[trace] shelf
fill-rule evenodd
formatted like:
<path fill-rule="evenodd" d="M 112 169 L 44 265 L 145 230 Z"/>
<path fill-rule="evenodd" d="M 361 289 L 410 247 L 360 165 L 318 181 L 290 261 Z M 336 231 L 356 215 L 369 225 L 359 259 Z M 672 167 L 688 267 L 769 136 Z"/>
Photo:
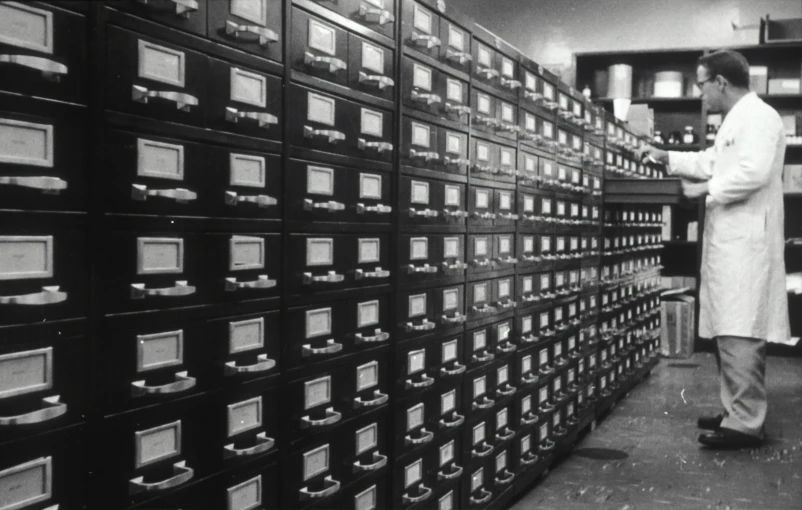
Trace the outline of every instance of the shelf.
<path fill-rule="evenodd" d="M 687 203 L 682 194 L 682 188 L 680 179 L 669 178 L 671 179 L 604 179 L 604 190 L 605 202 L 620 204 L 652 204 L 675 205 Z"/>
<path fill-rule="evenodd" d="M 664 144 L 654 144 L 655 147 L 666 151 L 702 151 L 702 144 L 680 144 L 676 145 Z"/>
<path fill-rule="evenodd" d="M 697 241 L 679 240 L 672 240 L 668 241 L 662 241 L 663 246 L 693 246 L 697 245 Z"/>
<path fill-rule="evenodd" d="M 649 98 L 631 98 L 632 104 L 675 104 L 679 103 L 696 104 L 696 103 L 701 104 L 701 97 L 679 97 L 675 98 L 655 97 L 651 97 Z M 614 98 L 605 97 L 601 98 L 596 98 L 595 101 L 599 103 L 613 103 Z"/>
<path fill-rule="evenodd" d="M 765 101 L 780 100 L 793 100 L 802 101 L 802 94 L 758 94 L 759 97 Z"/>

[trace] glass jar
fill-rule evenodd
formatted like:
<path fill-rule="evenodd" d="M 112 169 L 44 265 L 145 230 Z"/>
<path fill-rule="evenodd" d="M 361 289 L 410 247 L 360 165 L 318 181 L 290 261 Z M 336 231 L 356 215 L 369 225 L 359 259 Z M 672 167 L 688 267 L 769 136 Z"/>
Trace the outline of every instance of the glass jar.
<path fill-rule="evenodd" d="M 661 131 L 655 131 L 653 138 L 653 142 L 656 144 L 664 144 L 666 143 L 663 137 L 663 135 Z"/>
<path fill-rule="evenodd" d="M 694 130 L 693 126 L 686 126 L 684 132 L 682 139 L 682 143 L 689 145 L 697 143 L 697 137 Z"/>

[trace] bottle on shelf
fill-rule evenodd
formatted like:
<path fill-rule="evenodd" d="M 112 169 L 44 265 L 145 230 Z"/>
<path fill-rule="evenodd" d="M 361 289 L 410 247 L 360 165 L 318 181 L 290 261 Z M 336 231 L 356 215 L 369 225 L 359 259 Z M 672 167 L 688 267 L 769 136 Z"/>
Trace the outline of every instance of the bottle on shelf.
<path fill-rule="evenodd" d="M 716 126 L 712 124 L 708 124 L 706 127 L 706 141 L 710 143 L 714 143 L 717 133 L 717 128 Z"/>
<path fill-rule="evenodd" d="M 674 131 L 670 133 L 669 138 L 667 142 L 670 145 L 678 145 L 681 143 L 682 137 L 680 132 L 678 131 Z"/>
<path fill-rule="evenodd" d="M 656 144 L 666 144 L 665 140 L 661 131 L 655 131 L 653 138 L 653 142 Z"/>
<path fill-rule="evenodd" d="M 689 145 L 697 143 L 697 137 L 693 126 L 686 126 L 682 139 L 683 144 Z"/>

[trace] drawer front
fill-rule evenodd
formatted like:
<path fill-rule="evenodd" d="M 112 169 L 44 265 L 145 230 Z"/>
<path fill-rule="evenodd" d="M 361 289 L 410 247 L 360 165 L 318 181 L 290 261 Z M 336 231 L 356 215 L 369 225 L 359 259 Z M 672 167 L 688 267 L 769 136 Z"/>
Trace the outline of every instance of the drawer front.
<path fill-rule="evenodd" d="M 430 391 L 405 399 L 396 406 L 394 424 L 395 450 L 399 459 L 403 457 L 408 460 L 410 454 L 420 455 L 421 451 L 431 445 L 438 435 L 438 416 L 439 402 L 436 393 Z"/>
<path fill-rule="evenodd" d="M 518 160 L 515 148 L 501 144 L 498 148 L 499 153 L 498 168 L 499 171 L 495 180 L 498 182 L 503 182 L 509 184 L 515 184 L 519 173 L 518 166 Z"/>
<path fill-rule="evenodd" d="M 468 264 L 468 274 L 479 274 L 491 272 L 495 270 L 495 256 L 494 247 L 495 236 L 488 234 L 473 234 L 467 236 L 467 245 L 466 256 Z"/>
<path fill-rule="evenodd" d="M 463 441 L 462 435 L 457 434 L 452 436 L 445 440 L 441 440 L 428 450 L 428 457 L 427 461 L 428 467 L 433 473 L 433 477 L 437 483 L 437 487 L 443 484 L 450 483 L 451 481 L 460 479 L 464 472 L 465 460 Z M 433 505 L 437 503 L 437 499 L 434 499 L 431 504 Z"/>
<path fill-rule="evenodd" d="M 493 261 L 497 270 L 501 270 L 514 269 L 518 262 L 516 257 L 515 240 L 516 235 L 513 232 L 508 234 L 498 234 L 493 236 Z"/>
<path fill-rule="evenodd" d="M 344 0 L 334 3 L 324 0 L 314 0 L 315 3 L 332 10 L 344 17 L 350 19 L 367 27 L 387 37 L 393 38 L 394 34 L 395 20 L 395 0 L 368 0 L 364 1 L 354 0 Z"/>
<path fill-rule="evenodd" d="M 386 111 L 367 107 L 349 100 L 338 98 L 299 86 L 293 86 L 290 91 L 290 100 L 293 107 L 289 135 L 292 144 L 302 147 L 336 153 L 342 155 L 386 162 L 391 162 L 393 154 L 393 113 Z"/>
<path fill-rule="evenodd" d="M 446 98 L 442 94 L 445 88 L 441 83 L 445 81 L 445 75 L 438 69 L 403 55 L 401 65 L 402 88 L 401 92 L 404 106 L 418 110 L 438 116 L 445 111 Z"/>
<path fill-rule="evenodd" d="M 498 123 L 496 134 L 514 141 L 518 139 L 518 135 L 521 130 L 519 123 L 519 113 L 517 104 L 502 100 L 497 100 L 497 106 L 496 111 Z"/>
<path fill-rule="evenodd" d="M 494 189 L 476 186 L 471 186 L 469 192 L 468 203 L 469 225 L 478 226 L 492 226 L 497 218 L 496 209 L 495 197 Z"/>
<path fill-rule="evenodd" d="M 557 296 L 553 291 L 553 284 L 552 273 L 547 271 L 533 272 L 518 275 L 516 297 L 521 302 L 521 306 L 536 306 L 542 304 Z"/>
<path fill-rule="evenodd" d="M 345 489 L 342 498 L 338 504 L 338 508 L 345 510 L 373 510 L 377 508 L 382 508 L 388 500 L 389 496 L 388 480 L 386 474 L 379 474 L 368 479 L 357 483 Z"/>
<path fill-rule="evenodd" d="M 430 225 L 437 226 L 463 226 L 467 215 L 465 203 L 465 185 L 402 175 L 400 181 L 400 200 L 401 208 L 400 212 L 401 224 L 406 227 Z M 492 201 L 492 192 L 488 191 L 489 195 Z"/>
<path fill-rule="evenodd" d="M 515 428 L 522 430 L 531 430 L 532 426 L 538 421 L 538 410 L 536 388 L 530 385 L 522 388 L 516 395 L 513 401 L 513 409 L 512 422 Z"/>
<path fill-rule="evenodd" d="M 549 233 L 554 231 L 554 225 L 552 213 L 554 209 L 554 198 L 545 194 L 523 191 L 517 194 L 517 198 L 518 212 L 520 224 L 528 232 L 544 232 Z"/>
<path fill-rule="evenodd" d="M 440 437 L 458 430 L 462 427 L 469 410 L 464 406 L 463 385 L 460 381 L 444 381 L 437 390 L 432 394 L 433 404 L 436 420 L 435 429 Z"/>
<path fill-rule="evenodd" d="M 286 369 L 294 369 L 322 363 L 381 345 L 390 341 L 389 324 L 389 295 L 380 295 L 354 300 L 341 301 L 321 306 L 312 306 L 289 309 L 289 323 L 296 326 L 289 328 L 282 355 Z M 298 328 L 298 324 L 303 324 L 304 328 Z"/>
<path fill-rule="evenodd" d="M 518 153 L 519 157 L 518 166 L 518 184 L 530 188 L 537 188 L 539 183 L 539 157 L 521 150 Z"/>
<path fill-rule="evenodd" d="M 517 343 L 517 338 L 514 326 L 514 320 L 511 318 L 494 324 L 490 326 L 490 331 L 492 338 L 492 343 L 495 348 L 495 352 L 499 358 L 515 352 L 518 348 Z"/>
<path fill-rule="evenodd" d="M 472 123 L 473 127 L 485 132 L 493 134 L 500 130 L 500 106 L 501 100 L 495 96 L 474 87 L 471 92 Z"/>
<path fill-rule="evenodd" d="M 461 381 L 466 370 L 466 356 L 462 333 L 456 333 L 439 340 L 435 341 L 436 347 L 432 354 L 435 360 L 436 371 L 443 384 L 457 384 L 458 390 L 461 389 Z M 460 405 L 462 399 L 457 399 L 457 405 Z"/>
<path fill-rule="evenodd" d="M 430 464 L 430 455 L 426 452 L 420 452 L 408 457 L 401 461 L 396 463 L 393 473 L 393 492 L 391 508 L 427 508 L 436 483 L 436 478 Z"/>
<path fill-rule="evenodd" d="M 465 175 L 469 163 L 467 159 L 468 149 L 468 139 L 467 134 L 434 125 L 405 116 L 402 122 L 401 163 L 403 165 L 443 172 L 448 174 Z"/>
<path fill-rule="evenodd" d="M 485 43 L 478 40 L 474 39 L 472 47 L 473 53 L 473 77 L 483 84 L 494 86 L 499 86 L 501 74 L 497 61 L 498 57 L 497 52 L 491 47 Z"/>
<path fill-rule="evenodd" d="M 494 315 L 498 312 L 494 305 L 494 280 L 484 280 L 482 281 L 472 282 L 467 284 L 466 294 L 467 298 L 468 320 L 471 321 L 480 319 Z"/>
<path fill-rule="evenodd" d="M 402 23 L 401 36 L 404 45 L 414 49 L 424 55 L 437 59 L 441 51 L 440 16 L 432 10 L 412 0 L 404 0 L 402 4 Z"/>
<path fill-rule="evenodd" d="M 552 190 L 559 189 L 558 170 L 558 165 L 553 160 L 546 158 L 540 158 L 539 162 L 540 178 L 540 188 L 543 189 Z"/>
<path fill-rule="evenodd" d="M 367 40 L 354 34 L 349 34 L 349 52 L 348 79 L 349 87 L 387 100 L 393 100 L 397 79 L 394 66 L 395 51 Z M 377 3 L 391 3 L 391 0 L 373 0 Z M 376 7 L 367 7 L 368 2 L 363 2 L 365 6 L 363 10 L 368 11 Z"/>
<path fill-rule="evenodd" d="M 207 0 L 200 0 L 195 2 L 177 3 L 168 2 L 164 5 L 149 3 L 130 2 L 123 0 L 106 0 L 107 6 L 126 11 L 156 22 L 161 23 L 205 37 L 207 29 Z M 212 0 L 212 4 L 216 2 Z"/>
<path fill-rule="evenodd" d="M 440 60 L 450 66 L 464 73 L 470 74 L 472 59 L 471 45 L 472 39 L 470 32 L 463 27 L 452 22 L 444 17 L 440 18 L 440 33 L 442 41 L 440 49 Z"/>
<path fill-rule="evenodd" d="M 37 106 L 36 110 L 23 113 L 0 112 L 0 129 L 4 141 L 0 149 L 0 200 L 5 208 L 11 209 L 60 210 L 87 210 L 87 176 L 83 173 L 86 167 L 85 140 L 87 126 L 84 112 L 70 107 L 49 108 L 43 104 Z M 1 4 L 0 13 L 7 5 Z"/>
<path fill-rule="evenodd" d="M 495 180 L 500 174 L 500 159 L 499 146 L 491 142 L 473 137 L 472 142 L 472 149 L 471 174 L 473 178 L 488 180 Z"/>
<path fill-rule="evenodd" d="M 476 510 L 487 508 L 494 495 L 493 488 L 493 458 L 471 465 L 470 469 L 461 485 L 461 504 L 464 509 Z"/>
<path fill-rule="evenodd" d="M 126 30 L 109 27 L 106 58 L 107 72 L 106 96 L 109 108 L 127 113 L 169 121 L 203 126 L 208 109 L 207 78 L 209 71 L 209 61 L 204 55 L 188 49 L 135 34 Z"/>
<path fill-rule="evenodd" d="M 209 59 L 209 102 L 207 120 L 207 126 L 211 129 L 230 132 L 253 137 L 280 141 L 282 137 L 282 113 L 283 95 L 281 78 L 214 59 Z"/>
<path fill-rule="evenodd" d="M 290 291 L 296 294 L 316 291 L 337 290 L 388 284 L 391 273 L 389 269 L 390 253 L 389 236 L 382 234 L 351 235 L 337 234 L 328 236 L 318 235 L 290 234 L 288 252 L 300 255 L 290 261 Z"/>
<path fill-rule="evenodd" d="M 80 103 L 86 103 L 86 18 L 82 15 L 70 13 L 47 5 L 16 2 L 4 2 L 0 8 L 0 19 L 4 20 L 0 30 L 0 54 L 4 54 L 3 82 L 0 88 L 10 92 Z"/>
<path fill-rule="evenodd" d="M 401 236 L 399 267 L 402 282 L 417 282 L 427 280 L 464 275 L 465 265 L 465 237 L 461 235 L 405 235 Z"/>
<path fill-rule="evenodd" d="M 516 195 L 514 190 L 494 190 L 495 198 L 495 209 L 496 213 L 495 224 L 497 226 L 514 227 L 518 219 L 518 215 L 516 213 L 516 206 L 515 201 Z"/>
<path fill-rule="evenodd" d="M 196 333 L 215 339 L 212 343 L 204 342 L 203 349 L 204 358 L 201 375 L 216 385 L 237 385 L 245 381 L 258 378 L 278 375 L 283 363 L 280 356 L 281 315 L 279 311 L 271 311 L 252 315 L 229 317 L 202 322 L 202 331 Z"/>
<path fill-rule="evenodd" d="M 0 431 L 4 440 L 15 439 L 40 433 L 80 421 L 87 408 L 88 380 L 84 357 L 85 339 L 81 337 L 58 339 L 49 338 L 29 343 L 0 345 L 0 373 L 4 374 L 0 389 Z"/>
<path fill-rule="evenodd" d="M 39 322 L 86 316 L 87 311 L 88 283 L 86 269 L 86 238 L 80 224 L 63 222 L 56 218 L 10 218 L 0 229 L 0 324 L 8 325 L 35 321 Z"/>
<path fill-rule="evenodd" d="M 487 362 L 480 368 L 475 370 L 464 377 L 463 384 L 463 410 L 469 416 L 473 417 L 488 412 L 496 403 L 496 399 L 494 393 L 496 372 L 492 368 L 492 364 Z M 468 427 L 472 428 L 474 426 L 469 424 L 465 426 L 467 431 Z M 474 444 L 474 441 L 470 441 L 468 445 Z"/>
<path fill-rule="evenodd" d="M 388 223 L 392 212 L 391 179 L 389 175 L 379 172 L 297 160 L 290 160 L 288 175 L 290 176 L 290 218 L 302 221 L 330 221 L 360 223 Z"/>
<path fill-rule="evenodd" d="M 479 368 L 492 361 L 496 358 L 496 344 L 494 343 L 495 337 L 493 334 L 492 327 L 488 325 L 480 328 L 470 330 L 465 333 L 464 348 L 466 355 L 466 363 L 469 370 L 473 370 Z"/>
<path fill-rule="evenodd" d="M 493 428 L 493 440 L 499 447 L 508 446 L 518 430 L 518 424 L 513 420 L 514 414 L 514 401 L 507 401 L 507 404 L 495 408 L 492 416 Z"/>
<path fill-rule="evenodd" d="M 345 29 L 295 7 L 293 7 L 292 18 L 292 35 L 290 60 L 292 67 L 305 73 L 343 86 L 348 84 L 349 49 L 348 44 L 349 34 Z"/>
<path fill-rule="evenodd" d="M 278 0 L 213 0 L 208 2 L 208 13 L 207 34 L 211 39 L 276 62 L 282 62 L 282 3 Z"/>
<path fill-rule="evenodd" d="M 462 328 L 465 321 L 465 301 L 464 286 L 457 285 L 443 288 L 415 291 L 402 294 L 398 302 L 398 313 L 400 337 L 404 340 L 430 334 L 434 332 L 443 332 Z"/>

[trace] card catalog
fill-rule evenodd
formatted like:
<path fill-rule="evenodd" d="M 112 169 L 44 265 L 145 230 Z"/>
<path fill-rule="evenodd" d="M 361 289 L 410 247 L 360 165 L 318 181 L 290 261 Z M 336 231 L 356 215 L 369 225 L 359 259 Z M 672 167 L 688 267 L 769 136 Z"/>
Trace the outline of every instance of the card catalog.
<path fill-rule="evenodd" d="M 385 57 L 384 51 L 379 47 L 362 40 L 362 54 L 361 63 L 362 67 L 370 71 L 380 74 L 384 74 L 384 69 L 385 65 L 384 61 Z"/>

